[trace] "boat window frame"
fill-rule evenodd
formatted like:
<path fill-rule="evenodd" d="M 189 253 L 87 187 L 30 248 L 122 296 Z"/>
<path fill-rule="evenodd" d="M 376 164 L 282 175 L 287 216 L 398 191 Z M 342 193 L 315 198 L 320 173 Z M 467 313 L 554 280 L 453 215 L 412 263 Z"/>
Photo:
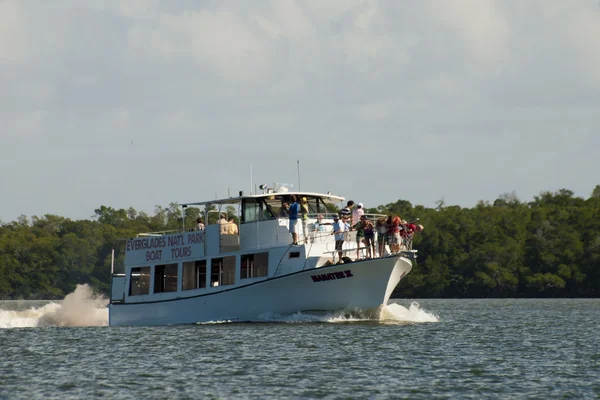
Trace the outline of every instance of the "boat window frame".
<path fill-rule="evenodd" d="M 266 203 L 264 198 L 244 198 L 241 203 L 240 223 L 250 223 L 263 221 L 270 220 L 274 219 L 274 215 L 272 211 Z M 250 209 L 250 205 L 257 207 L 253 207 L 256 211 L 251 219 L 248 210 Z"/>
<path fill-rule="evenodd" d="M 166 264 L 160 264 L 154 266 L 154 279 L 153 294 L 162 293 L 168 293 L 177 292 L 178 272 L 178 263 L 170 263 Z"/>
<path fill-rule="evenodd" d="M 150 294 L 150 290 L 151 266 L 141 266 L 139 267 L 132 267 L 129 272 L 129 285 L 128 296 L 135 296 L 146 295 Z M 134 294 L 133 286 L 135 282 L 137 285 L 137 289 Z M 134 277 L 134 273 L 138 273 L 138 277 Z M 145 285 L 139 285 L 145 282 Z M 144 291 L 141 290 L 143 287 Z"/>
<path fill-rule="evenodd" d="M 211 259 L 210 282 L 211 287 L 235 285 L 235 275 L 237 257 L 234 255 L 232 256 L 227 256 L 219 257 Z"/>
<path fill-rule="evenodd" d="M 245 254 L 241 255 L 240 264 L 240 279 L 249 279 L 259 277 L 263 277 L 268 276 L 269 256 L 269 252 L 261 252 L 255 253 Z M 248 265 L 249 262 L 252 265 Z M 259 258 L 257 261 L 257 256 Z"/>
<path fill-rule="evenodd" d="M 192 290 L 199 289 L 203 289 L 207 287 L 207 279 L 208 271 L 207 260 L 200 260 L 190 261 L 184 262 L 182 266 L 182 291 Z M 192 280 L 191 281 L 193 287 L 186 287 L 186 283 L 190 283 L 186 279 L 186 271 L 188 268 L 192 270 L 191 273 Z M 205 271 L 202 274 L 202 269 Z"/>

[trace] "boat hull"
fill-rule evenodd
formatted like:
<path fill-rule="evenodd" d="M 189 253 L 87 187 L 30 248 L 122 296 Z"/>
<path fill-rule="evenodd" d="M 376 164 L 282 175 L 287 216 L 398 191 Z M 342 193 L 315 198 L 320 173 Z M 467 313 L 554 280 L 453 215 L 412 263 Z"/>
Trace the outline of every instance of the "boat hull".
<path fill-rule="evenodd" d="M 374 310 L 386 303 L 397 284 L 412 269 L 412 263 L 409 259 L 398 256 L 392 256 L 305 270 L 240 287 L 223 287 L 223 291 L 207 294 L 141 303 L 114 303 L 109 305 L 109 325 L 114 326 L 188 324 L 212 321 L 256 321 L 267 315 L 288 315 L 299 312 L 350 310 Z"/>

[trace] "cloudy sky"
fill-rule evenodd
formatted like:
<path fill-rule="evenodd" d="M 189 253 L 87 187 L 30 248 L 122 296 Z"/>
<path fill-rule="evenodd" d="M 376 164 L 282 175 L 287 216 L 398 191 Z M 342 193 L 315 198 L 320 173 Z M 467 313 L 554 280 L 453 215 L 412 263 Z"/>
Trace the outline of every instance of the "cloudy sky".
<path fill-rule="evenodd" d="M 253 188 L 252 183 L 289 182 L 298 187 L 297 163 L 299 159 L 301 190 L 336 193 L 374 207 L 401 199 L 431 207 L 439 200 L 469 208 L 514 190 L 520 200 L 528 201 L 541 191 L 566 188 L 587 199 L 600 178 L 600 6 L 596 0 L 388 0 L 156 1 L 0 0 L 0 220 L 8 222 L 22 215 L 56 214 L 74 219 L 89 219 L 100 205 L 153 212 L 155 205 L 205 200 Z"/>

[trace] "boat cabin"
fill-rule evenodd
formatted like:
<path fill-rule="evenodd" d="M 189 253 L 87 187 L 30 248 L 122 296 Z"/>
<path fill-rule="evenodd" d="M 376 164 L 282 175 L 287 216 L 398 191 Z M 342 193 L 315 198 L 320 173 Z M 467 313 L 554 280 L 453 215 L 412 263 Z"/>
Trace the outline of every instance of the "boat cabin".
<path fill-rule="evenodd" d="M 334 254 L 334 240 L 331 232 L 334 213 L 330 203 L 337 201 L 342 202 L 345 198 L 328 194 L 304 192 L 290 192 L 284 187 L 277 190 L 267 189 L 262 193 L 228 198 L 204 202 L 182 204 L 183 208 L 194 206 L 203 207 L 205 225 L 203 230 L 182 226 L 181 231 L 144 233 L 125 241 L 124 273 L 113 275 L 111 303 L 149 302 L 221 292 L 233 287 L 248 285 L 270 278 L 324 265 Z M 293 246 L 289 227 L 289 219 L 284 204 L 291 205 L 292 194 L 299 200 L 306 197 L 309 210 L 306 233 L 300 220 L 296 227 L 300 246 Z M 231 226 L 226 217 L 234 209 L 239 226 Z"/>

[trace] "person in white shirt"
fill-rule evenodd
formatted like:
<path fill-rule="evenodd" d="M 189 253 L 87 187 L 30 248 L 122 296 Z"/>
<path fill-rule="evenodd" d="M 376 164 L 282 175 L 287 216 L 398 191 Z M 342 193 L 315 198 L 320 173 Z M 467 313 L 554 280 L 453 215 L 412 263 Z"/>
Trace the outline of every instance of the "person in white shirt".
<path fill-rule="evenodd" d="M 351 226 L 355 225 L 361 221 L 360 217 L 365 214 L 364 211 L 363 207 L 363 203 L 358 203 L 357 207 L 352 211 L 352 217 Z"/>
<path fill-rule="evenodd" d="M 345 221 L 340 220 L 339 216 L 337 214 L 332 218 L 334 219 L 332 235 L 333 233 L 335 240 L 335 250 L 338 251 L 339 258 L 339 262 L 342 262 L 343 253 L 342 248 L 344 241 L 344 233 L 348 230 L 348 226 Z"/>
<path fill-rule="evenodd" d="M 229 221 L 226 226 L 227 227 L 226 232 L 227 230 L 227 234 L 233 234 L 237 235 L 239 232 L 237 225 L 236 225 L 234 217 L 230 217 Z"/>
<path fill-rule="evenodd" d="M 220 224 L 220 234 L 227 234 L 227 225 L 228 223 L 227 216 L 225 213 L 221 213 L 220 219 L 218 220 L 218 224 Z"/>

